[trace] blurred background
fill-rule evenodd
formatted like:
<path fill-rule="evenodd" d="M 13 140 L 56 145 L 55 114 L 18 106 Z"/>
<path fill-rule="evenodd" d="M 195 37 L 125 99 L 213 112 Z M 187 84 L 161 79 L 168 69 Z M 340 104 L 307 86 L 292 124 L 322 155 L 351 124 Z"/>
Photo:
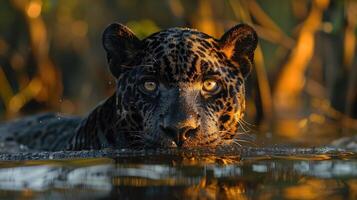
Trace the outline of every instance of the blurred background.
<path fill-rule="evenodd" d="M 61 112 L 65 114 L 84 115 L 100 101 L 112 94 L 115 82 L 107 69 L 105 54 L 101 44 L 101 34 L 108 24 L 115 22 L 123 23 L 132 29 L 141 39 L 159 30 L 175 26 L 195 28 L 218 38 L 228 29 L 238 23 L 243 22 L 254 26 L 260 38 L 260 42 L 255 54 L 255 68 L 248 80 L 247 91 L 248 95 L 246 120 L 250 125 L 246 129 L 263 130 L 266 138 L 273 134 L 286 138 L 310 140 L 312 134 L 322 141 L 332 137 L 355 134 L 357 129 L 357 68 L 356 45 L 357 1 L 351 0 L 214 0 L 164 0 L 160 1 L 140 0 L 77 0 L 5 0 L 0 2 L 0 120 L 6 120 L 25 115 L 47 111 Z"/>

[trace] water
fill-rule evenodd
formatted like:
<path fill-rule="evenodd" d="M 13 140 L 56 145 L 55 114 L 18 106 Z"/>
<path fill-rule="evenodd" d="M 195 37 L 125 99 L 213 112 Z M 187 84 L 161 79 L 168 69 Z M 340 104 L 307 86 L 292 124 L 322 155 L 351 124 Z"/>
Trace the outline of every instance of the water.
<path fill-rule="evenodd" d="M 141 151 L 133 152 L 129 150 L 109 151 L 95 151 L 42 153 L 34 156 L 36 160 L 22 161 L 0 161 L 0 199 L 105 199 L 109 198 L 130 199 L 134 198 L 143 199 L 292 199 L 357 199 L 357 154 L 339 149 L 324 147 L 322 148 L 249 148 L 238 152 L 230 150 L 215 151 L 205 150 L 181 151 L 177 150 L 163 151 Z M 23 154 L 22 158 L 33 155 Z M 79 156 L 83 157 L 80 159 L 73 159 Z"/>

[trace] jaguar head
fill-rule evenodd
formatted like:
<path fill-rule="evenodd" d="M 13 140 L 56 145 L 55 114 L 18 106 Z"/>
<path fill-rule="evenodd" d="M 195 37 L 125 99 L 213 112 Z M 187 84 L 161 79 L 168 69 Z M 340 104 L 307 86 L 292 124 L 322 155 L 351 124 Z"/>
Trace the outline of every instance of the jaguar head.
<path fill-rule="evenodd" d="M 243 24 L 236 25 L 225 33 L 221 38 L 217 39 L 196 30 L 184 28 L 172 28 L 158 32 L 142 40 L 138 39 L 130 29 L 123 25 L 114 23 L 110 25 L 103 33 L 103 45 L 106 51 L 110 70 L 117 81 L 117 87 L 116 91 L 117 101 L 116 109 L 120 119 L 121 128 L 120 134 L 124 134 L 130 144 L 139 147 L 180 147 L 217 146 L 231 143 L 240 131 L 239 126 L 245 111 L 245 79 L 251 70 L 253 63 L 254 51 L 257 45 L 257 34 L 250 26 Z"/>

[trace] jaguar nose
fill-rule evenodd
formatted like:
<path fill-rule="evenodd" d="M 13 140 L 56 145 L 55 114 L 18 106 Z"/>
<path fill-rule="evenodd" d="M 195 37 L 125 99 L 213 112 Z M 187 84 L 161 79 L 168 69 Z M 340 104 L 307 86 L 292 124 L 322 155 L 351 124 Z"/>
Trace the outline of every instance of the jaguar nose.
<path fill-rule="evenodd" d="M 161 130 L 168 136 L 173 139 L 173 140 L 179 148 L 180 147 L 190 138 L 192 138 L 196 135 L 198 128 L 198 127 L 187 126 L 182 128 L 178 128 L 173 126 L 166 126 L 160 125 Z"/>

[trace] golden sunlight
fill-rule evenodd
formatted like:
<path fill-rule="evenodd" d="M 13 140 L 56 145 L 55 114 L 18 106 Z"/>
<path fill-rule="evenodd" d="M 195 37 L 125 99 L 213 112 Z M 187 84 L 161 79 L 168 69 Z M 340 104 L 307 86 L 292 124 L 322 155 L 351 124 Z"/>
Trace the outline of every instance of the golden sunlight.
<path fill-rule="evenodd" d="M 40 1 L 31 1 L 28 6 L 27 9 L 27 15 L 31 18 L 36 18 L 41 14 L 42 6 L 42 2 Z"/>

